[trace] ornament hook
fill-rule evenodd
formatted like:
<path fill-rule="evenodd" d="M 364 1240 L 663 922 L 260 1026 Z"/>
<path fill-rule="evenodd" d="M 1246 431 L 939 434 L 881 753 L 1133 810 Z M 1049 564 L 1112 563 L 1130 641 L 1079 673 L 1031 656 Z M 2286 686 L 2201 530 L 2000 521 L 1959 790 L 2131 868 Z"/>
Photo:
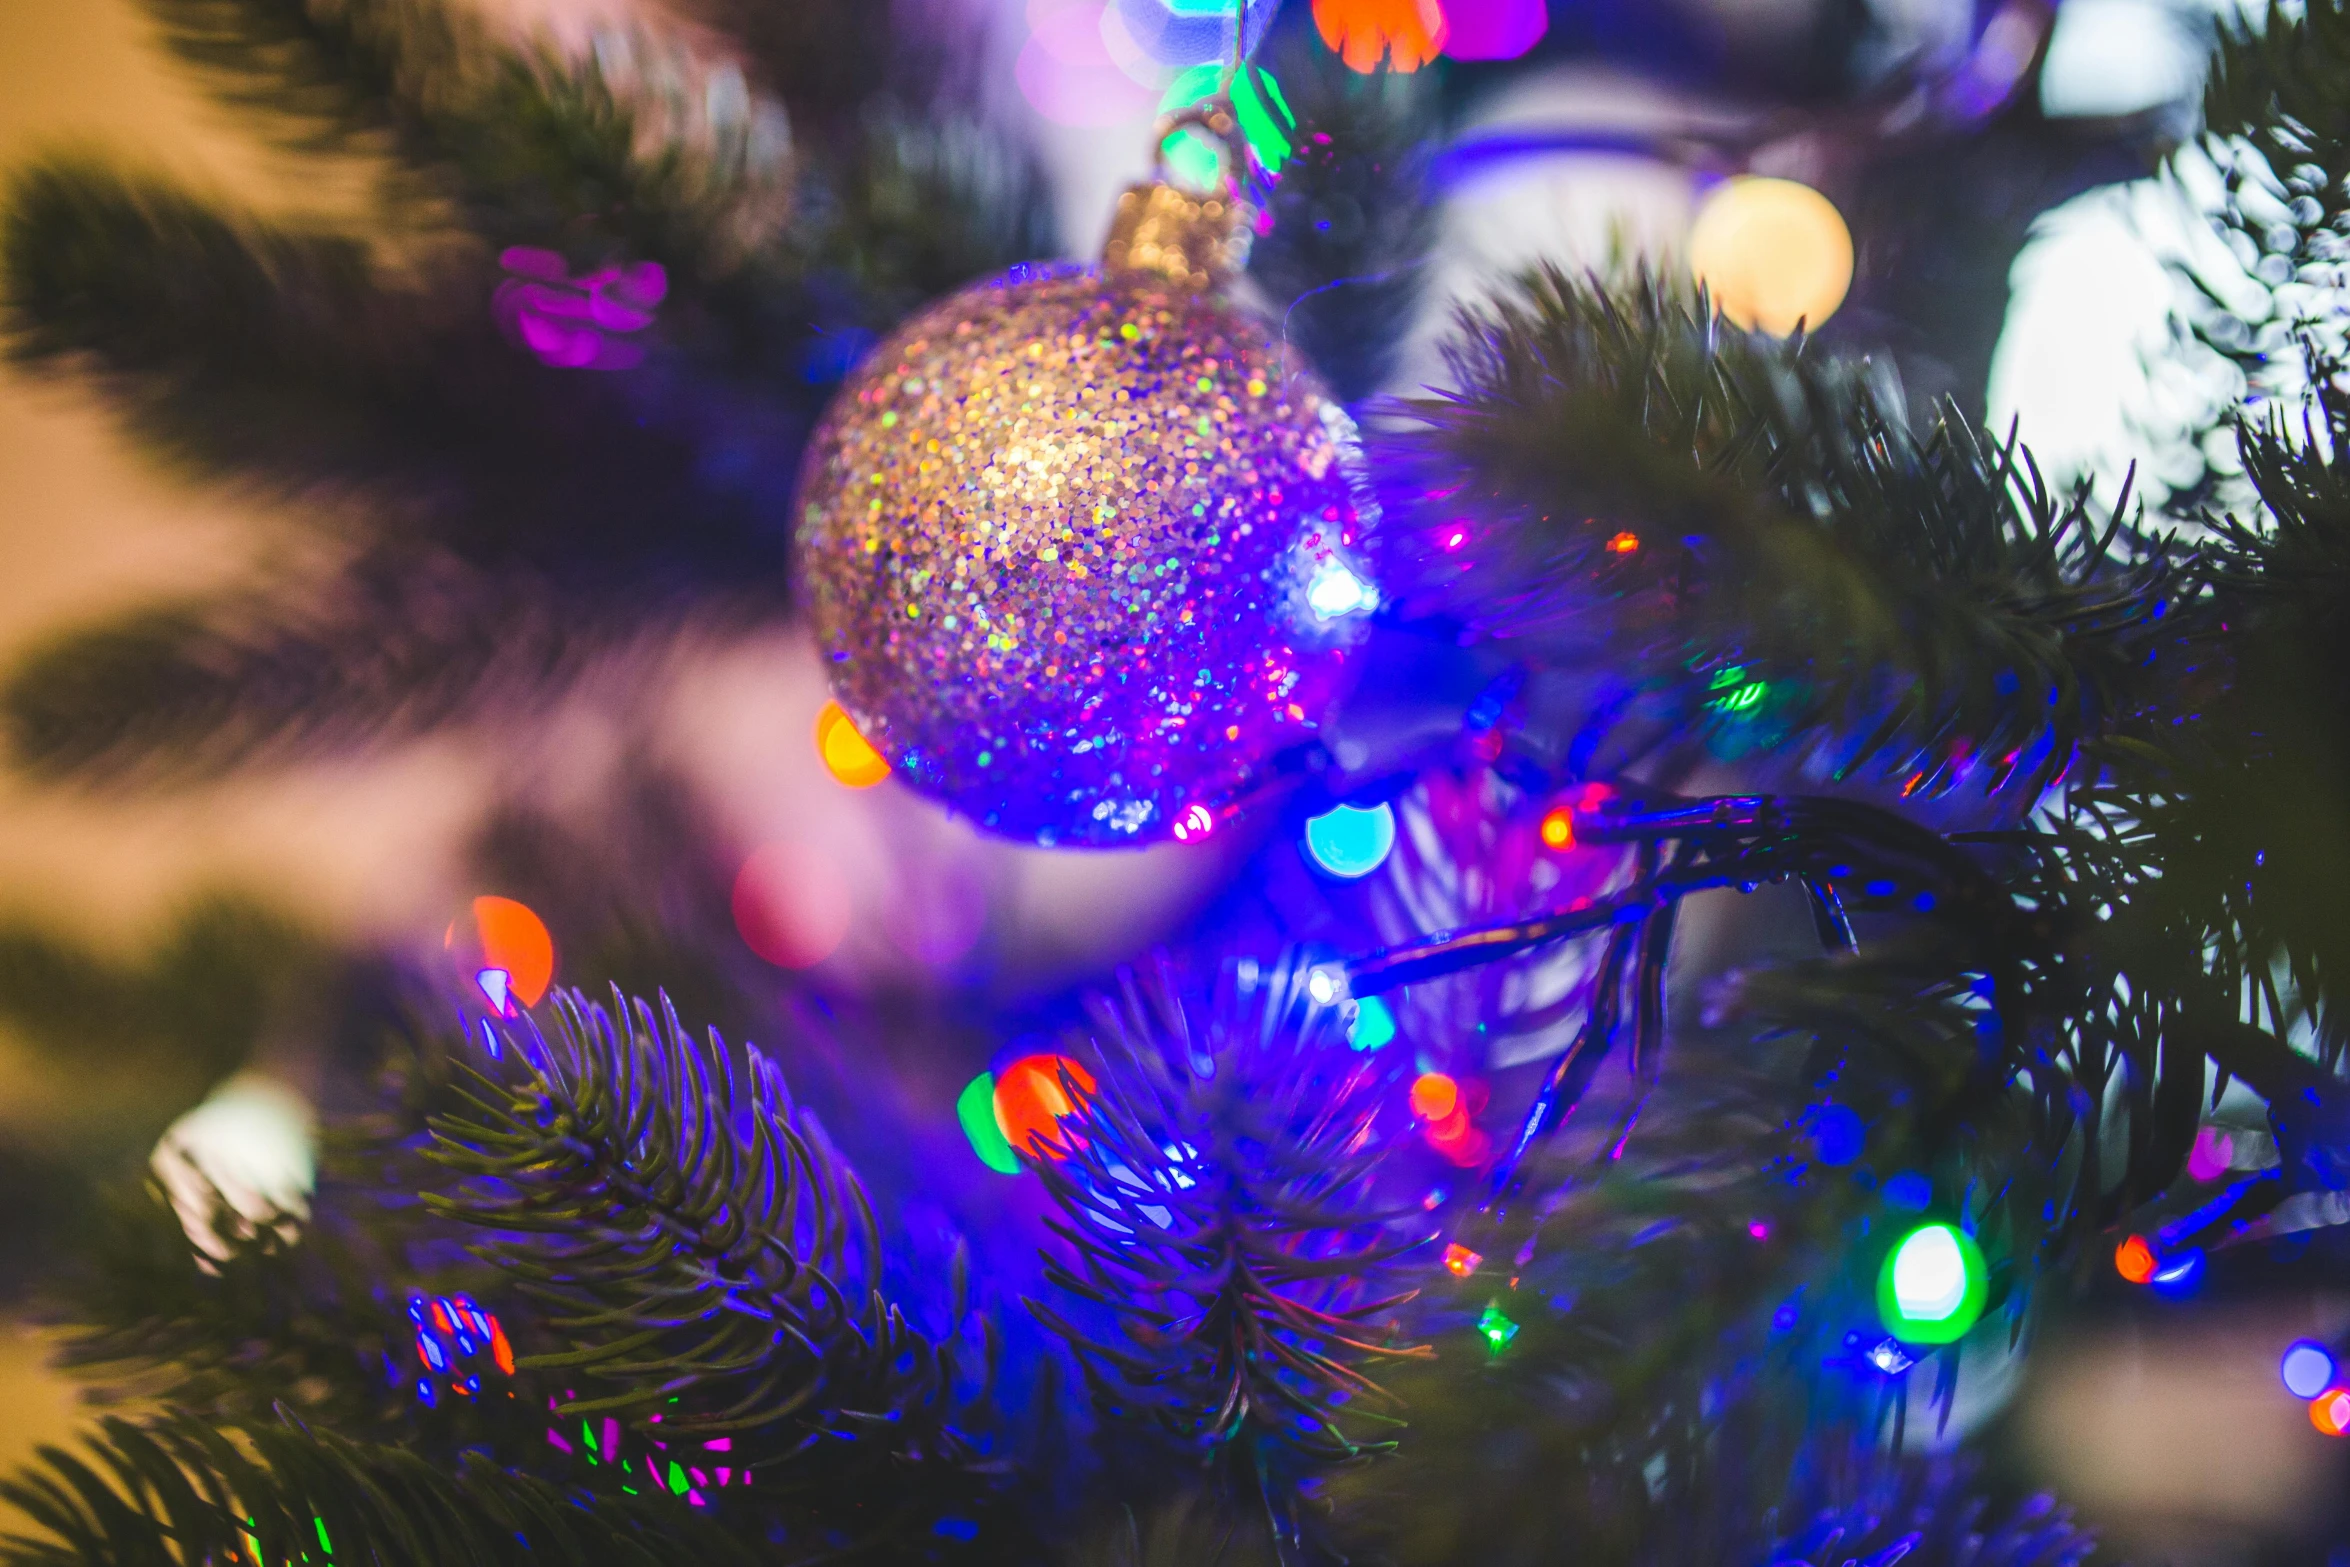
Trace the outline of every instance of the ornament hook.
<path fill-rule="evenodd" d="M 1251 229 L 1249 209 L 1239 194 L 1249 154 L 1228 94 L 1220 93 L 1161 118 L 1155 129 L 1154 179 L 1128 188 L 1119 199 L 1103 255 L 1103 271 L 1109 275 L 1148 273 L 1198 291 L 1220 284 L 1246 264 Z M 1168 179 L 1167 149 L 1175 137 L 1194 128 L 1206 134 L 1220 150 L 1226 173 L 1218 188 L 1200 194 L 1185 190 Z"/>

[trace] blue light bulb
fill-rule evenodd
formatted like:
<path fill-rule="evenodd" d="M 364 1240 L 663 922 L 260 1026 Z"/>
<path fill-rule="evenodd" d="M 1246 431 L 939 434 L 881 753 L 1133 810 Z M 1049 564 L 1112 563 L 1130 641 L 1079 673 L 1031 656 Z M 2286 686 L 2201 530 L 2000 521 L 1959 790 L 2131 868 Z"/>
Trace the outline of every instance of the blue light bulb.
<path fill-rule="evenodd" d="M 2334 1357 L 2325 1347 L 2313 1341 L 2304 1339 L 2295 1342 L 2287 1348 L 2280 1360 L 2280 1376 L 2287 1390 L 2299 1399 L 2313 1399 L 2333 1382 L 2337 1369 Z"/>
<path fill-rule="evenodd" d="M 1391 852 L 1397 835 L 1393 809 L 1385 802 L 1366 809 L 1343 805 L 1306 822 L 1305 845 L 1309 857 L 1325 872 L 1341 879 L 1358 879 L 1377 869 Z"/>

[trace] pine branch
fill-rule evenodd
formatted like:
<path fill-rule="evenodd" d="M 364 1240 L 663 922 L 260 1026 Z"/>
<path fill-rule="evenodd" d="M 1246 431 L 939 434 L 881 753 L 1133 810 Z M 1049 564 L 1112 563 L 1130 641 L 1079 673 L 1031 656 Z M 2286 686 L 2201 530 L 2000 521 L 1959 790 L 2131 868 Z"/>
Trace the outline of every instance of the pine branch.
<path fill-rule="evenodd" d="M 330 7 L 311 0 L 143 0 L 165 43 L 226 104 L 243 111 L 277 117 L 278 140 L 304 151 L 361 151 L 369 133 L 417 132 L 411 120 L 417 106 L 443 95 L 462 55 L 479 44 L 475 31 L 434 0 L 362 0 Z"/>
<path fill-rule="evenodd" d="M 1280 1558 L 1262 1520 L 1239 1515 L 1204 1494 L 1187 1494 L 1139 1519 L 1130 1508 L 1112 1525 L 1083 1542 L 1067 1558 L 1073 1567 L 1278 1567 Z"/>
<path fill-rule="evenodd" d="M 857 327 L 879 333 L 930 299 L 1021 262 L 1052 256 L 1059 249 L 1047 180 L 1033 153 L 975 115 L 936 111 L 915 113 L 884 103 L 865 116 L 850 153 L 836 168 L 810 172 L 808 245 L 814 260 L 856 279 L 865 301 Z"/>
<path fill-rule="evenodd" d="M 87 1443 L 87 1456 L 45 1446 L 38 1466 L 0 1483 L 0 1497 L 22 1512 L 38 1534 L 16 1534 L 0 1545 L 0 1559 L 21 1567 L 106 1563 L 191 1567 L 235 1561 L 286 1562 L 346 1559 L 473 1566 L 554 1560 L 643 1564 L 750 1563 L 760 1558 L 730 1533 L 671 1499 L 570 1491 L 469 1454 L 453 1473 L 397 1445 L 365 1445 L 295 1423 L 222 1427 L 196 1415 L 169 1413 L 140 1420 L 107 1419 Z"/>
<path fill-rule="evenodd" d="M 454 569 L 362 567 L 306 593 L 256 593 L 184 608 L 156 609 L 70 633 L 27 654 L 0 687 L 0 713 L 15 760 L 36 772 L 102 783 L 174 783 L 213 776 L 235 767 L 412 736 L 484 711 L 528 715 L 557 699 L 599 654 L 609 654 L 630 629 L 626 623 L 581 627 L 548 589 L 525 580 L 503 582 Z"/>
<path fill-rule="evenodd" d="M 406 1380 L 385 1378 L 384 1366 L 405 1364 L 412 1354 L 406 1320 L 379 1298 L 384 1281 L 349 1251 L 338 1213 L 248 1217 L 216 1197 L 209 1223 L 211 1248 L 195 1245 L 166 1191 L 151 1179 L 104 1202 L 77 1261 L 53 1288 L 48 1312 L 63 1330 L 58 1365 L 100 1385 L 102 1397 L 135 1397 L 222 1425 L 269 1420 L 278 1406 L 346 1433 L 364 1429 L 390 1441 L 406 1434 Z"/>
<path fill-rule="evenodd" d="M 1910 1567 L 2075 1567 L 2097 1550 L 2096 1535 L 2074 1523 L 2071 1512 L 2045 1493 L 2028 1497 L 2005 1511 L 1993 1511 L 1989 1498 L 1973 1486 L 1972 1465 L 1948 1458 L 1902 1460 L 1874 1450 L 1822 1442 L 1805 1455 L 1805 1473 L 1778 1515 L 1794 1526 L 1758 1559 L 1767 1567 L 1788 1567 L 1822 1560 L 1905 1563 Z"/>
<path fill-rule="evenodd" d="M 751 76 L 787 108 L 797 134 L 829 162 L 851 158 L 876 109 L 894 119 L 924 112 L 949 120 L 974 109 L 985 97 L 991 40 L 985 19 L 925 0 L 809 0 L 785 7 L 758 0 L 684 0 L 683 8 L 739 51 Z"/>
<path fill-rule="evenodd" d="M 1556 670 L 1615 668 L 1652 733 L 1727 733 L 1750 721 L 1724 690 L 1758 681 L 1769 688 L 1775 747 L 1791 763 L 1808 751 L 1837 779 L 1871 766 L 1905 778 L 1903 794 L 1931 797 L 1970 777 L 2026 801 L 2141 697 L 2139 644 L 2175 574 L 2162 550 L 2094 514 L 2088 498 L 2052 495 L 2019 449 L 1995 446 L 1948 415 L 1921 439 L 1867 369 L 1730 327 L 1650 281 L 1609 292 L 1550 271 L 1526 279 L 1514 297 L 1467 319 L 1451 351 L 1453 392 L 1408 405 L 1414 422 L 1385 443 L 1409 529 L 1397 550 L 1401 586 L 1418 609 L 1454 614 Z"/>
<path fill-rule="evenodd" d="M 787 487 L 795 445 L 719 484 L 704 471 L 709 449 L 747 441 L 765 415 L 672 386 L 552 369 L 499 338 L 491 315 L 492 278 L 462 263 L 422 281 L 386 273 L 352 240 L 225 216 L 167 187 L 66 161 L 36 166 L 16 179 L 0 262 L 11 354 L 32 368 L 91 372 L 151 443 L 193 464 L 259 479 L 281 492 L 360 489 L 412 555 L 423 538 L 482 565 L 531 564 L 547 574 L 644 595 L 680 584 L 781 578 L 784 549 L 760 510 L 760 492 Z"/>
<path fill-rule="evenodd" d="M 1302 349 L 1345 402 L 1356 403 L 1378 390 L 1390 372 L 1419 295 L 1420 269 L 1433 236 L 1434 208 L 1422 183 L 1422 148 L 1434 127 L 1430 90 L 1418 77 L 1357 75 L 1305 28 L 1276 33 L 1271 62 L 1296 120 L 1293 156 L 1284 164 L 1268 204 L 1273 229 L 1252 250 L 1248 273 L 1281 312 L 1285 337 Z"/>
<path fill-rule="evenodd" d="M 1335 1049 L 1336 1011 L 1309 999 L 1304 971 L 1279 969 L 1196 1023 L 1166 974 L 1135 981 L 1092 1007 L 1103 1080 L 1064 1124 L 1059 1150 L 1035 1165 L 1060 1211 L 1049 1223 L 1072 1249 L 1073 1261 L 1046 1255 L 1047 1277 L 1117 1324 L 1114 1343 L 1033 1302 L 1030 1306 L 1076 1350 L 1103 1407 L 1158 1428 L 1186 1448 L 1212 1449 L 1242 1437 L 1261 1476 L 1284 1453 L 1312 1467 L 1380 1450 L 1371 1432 L 1399 1424 L 1370 1367 L 1427 1353 L 1399 1342 L 1387 1315 L 1410 1297 L 1377 1293 L 1382 1266 L 1415 1246 L 1367 1204 L 1370 1178 L 1388 1143 L 1376 1125 L 1380 1092 L 1393 1087 L 1391 1067 Z"/>
<path fill-rule="evenodd" d="M 2344 258 L 2340 223 L 2350 212 L 2344 182 L 2350 179 L 2350 8 L 2338 0 L 2289 5 L 2273 0 L 2263 16 L 2246 16 L 2222 28 L 2205 82 L 2202 108 L 2206 134 L 2233 175 L 2238 202 L 2228 214 L 2228 225 L 2282 262 L 2260 280 L 2275 286 L 2303 264 L 2338 265 Z M 2261 168 L 2244 168 L 2228 155 L 2230 141 L 2241 141 L 2260 157 Z M 2259 242 L 2279 221 L 2288 227 L 2273 242 Z"/>
<path fill-rule="evenodd" d="M 723 273 L 769 237 L 786 204 L 781 116 L 754 101 L 728 67 L 700 63 L 652 33 L 607 36 L 597 56 L 576 64 L 543 47 L 506 50 L 472 17 L 437 0 L 147 0 L 170 46 L 229 105 L 278 118 L 292 144 L 307 151 L 390 149 L 421 197 L 450 200 L 473 233 L 496 244 L 552 242 L 581 261 L 658 259 L 689 283 Z M 431 221 L 420 202 L 410 201 L 409 221 Z"/>
<path fill-rule="evenodd" d="M 558 1370 L 605 1389 L 565 1403 L 569 1413 L 613 1413 L 667 1440 L 723 1441 L 732 1465 L 758 1473 L 762 1495 L 796 1494 L 834 1526 L 867 1538 L 934 1520 L 944 1495 L 970 1496 L 970 1457 L 949 1421 L 954 1366 L 949 1346 L 929 1341 L 871 1289 L 880 1247 L 861 1189 L 808 1122 L 794 1112 L 775 1067 L 753 1048 L 740 1071 L 723 1042 L 693 1043 L 670 1010 L 616 996 L 612 1012 L 565 991 L 554 999 L 550 1034 L 528 1018 L 498 1030 L 512 1071 L 463 1071 L 462 1109 L 433 1118 L 433 1159 L 466 1182 L 455 1194 L 427 1194 L 432 1211 L 492 1232 L 479 1253 L 550 1310 L 541 1327 L 562 1347 L 520 1359 L 521 1370 Z"/>
<path fill-rule="evenodd" d="M 28 367 L 90 366 L 146 435 L 170 449 L 218 462 L 250 461 L 258 452 L 301 452 L 309 473 L 378 448 L 414 414 L 409 390 L 430 350 L 430 317 L 421 296 L 388 289 L 358 242 L 332 235 L 233 222 L 167 186 L 124 177 L 97 165 L 60 159 L 17 173 L 7 199 L 4 285 L 10 355 Z"/>
<path fill-rule="evenodd" d="M 185 908 L 153 950 L 129 961 L 112 961 L 31 924 L 0 927 L 0 1018 L 17 1038 L 52 1056 L 73 1059 L 83 1070 L 167 1073 L 191 1098 L 246 1059 L 260 1034 L 298 997 L 314 994 L 327 977 L 323 954 L 307 933 L 276 913 L 234 897 L 213 896 Z"/>
<path fill-rule="evenodd" d="M 181 1196 L 153 1182 L 106 1190 L 83 1229 L 81 1251 L 45 1283 L 43 1313 L 60 1331 L 59 1364 L 92 1382 L 100 1399 L 129 1398 L 227 1425 L 269 1423 L 278 1407 L 351 1438 L 395 1444 L 454 1465 L 467 1447 L 510 1456 L 540 1451 L 545 1425 L 533 1399 L 442 1396 L 430 1414 L 417 1400 L 417 1329 L 404 1305 L 419 1295 L 490 1294 L 503 1281 L 461 1250 L 464 1232 L 433 1217 L 412 1195 L 445 1177 L 416 1152 L 427 1116 L 453 1102 L 452 1075 L 442 1039 L 411 1019 L 391 1028 L 371 1104 L 320 1128 L 315 1187 L 299 1214 L 241 1214 L 215 1192 L 208 1221 L 191 1232 Z M 501 1298 L 499 1312 L 527 1342 L 536 1326 Z"/>
<path fill-rule="evenodd" d="M 1573 1558 L 1592 1563 L 1740 1560 L 1755 1520 L 1783 1490 L 1808 1421 L 1845 1416 L 1833 1385 L 1813 1389 L 1822 1330 L 1845 1327 L 1843 1277 L 1856 1263 L 1849 1225 L 1871 1199 L 1836 1171 L 1809 1172 L 1792 1121 L 1810 1094 L 1800 1044 L 1740 1036 L 1682 1041 L 1635 1139 L 1622 1140 L 1613 1121 L 1577 1124 L 1573 1136 L 1541 1145 L 1530 1185 L 1543 1199 L 1467 1217 L 1446 1237 L 1462 1250 L 1429 1260 L 1417 1321 L 1437 1343 L 1436 1359 L 1400 1369 L 1391 1385 L 1412 1411 L 1412 1431 L 1388 1465 L 1335 1476 L 1332 1494 L 1352 1544 L 1408 1564 L 1474 1559 L 1503 1567 Z M 1792 1297 L 1804 1301 L 1804 1326 L 1794 1335 L 1774 1332 L 1773 1309 Z M 1542 1506 L 1498 1506 L 1496 1498 L 1533 1496 Z"/>

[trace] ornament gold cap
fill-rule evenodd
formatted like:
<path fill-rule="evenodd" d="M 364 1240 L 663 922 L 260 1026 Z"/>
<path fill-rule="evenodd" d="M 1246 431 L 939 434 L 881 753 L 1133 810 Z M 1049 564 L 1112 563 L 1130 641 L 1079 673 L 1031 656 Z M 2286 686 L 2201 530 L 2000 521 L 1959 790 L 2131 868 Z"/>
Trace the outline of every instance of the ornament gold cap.
<path fill-rule="evenodd" d="M 1106 275 L 1146 273 L 1198 291 L 1220 285 L 1246 264 L 1250 238 L 1250 211 L 1235 192 L 1236 180 L 1226 179 L 1222 189 L 1201 193 L 1188 192 L 1164 178 L 1167 143 L 1179 132 L 1196 126 L 1216 140 L 1232 169 L 1240 169 L 1244 156 L 1230 102 L 1220 96 L 1161 120 L 1157 128 L 1158 179 L 1128 188 L 1119 198 L 1101 262 Z"/>

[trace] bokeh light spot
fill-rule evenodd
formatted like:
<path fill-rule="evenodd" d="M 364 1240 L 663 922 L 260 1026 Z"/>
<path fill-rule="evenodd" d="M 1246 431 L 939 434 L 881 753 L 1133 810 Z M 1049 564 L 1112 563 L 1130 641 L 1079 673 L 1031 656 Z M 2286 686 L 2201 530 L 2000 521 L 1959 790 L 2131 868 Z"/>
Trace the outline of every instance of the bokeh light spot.
<path fill-rule="evenodd" d="M 1236 75 L 1229 90 L 1234 113 L 1243 138 L 1266 172 L 1277 171 L 1294 150 L 1290 137 L 1296 125 L 1276 80 L 1264 69 L 1250 64 Z M 1184 130 L 1169 141 L 1165 154 L 1170 171 L 1186 184 L 1199 189 L 1217 188 L 1222 172 L 1222 157 L 1211 143 L 1194 130 Z M 1222 81 L 1224 64 L 1213 62 L 1194 66 L 1177 76 L 1158 105 L 1162 117 L 1193 106 L 1213 97 Z"/>
<path fill-rule="evenodd" d="M 2115 1269 L 2123 1279 L 2133 1284 L 2145 1284 L 2151 1280 L 2156 1270 L 2156 1260 L 2152 1250 L 2143 1238 L 2134 1236 L 2125 1240 L 2117 1249 L 2115 1255 Z"/>
<path fill-rule="evenodd" d="M 1627 555 L 1637 552 L 1640 546 L 1638 534 L 1628 531 L 1621 531 L 1612 536 L 1606 541 L 1605 548 L 1610 554 Z"/>
<path fill-rule="evenodd" d="M 1432 1072 L 1420 1075 L 1413 1083 L 1409 1092 L 1409 1102 L 1414 1115 L 1423 1121 L 1440 1122 L 1452 1116 L 1460 1104 L 1460 1090 L 1454 1079 L 1445 1074 Z"/>
<path fill-rule="evenodd" d="M 1458 60 L 1503 60 L 1521 57 L 1546 35 L 1549 20 L 1546 0 L 1447 0 L 1443 7 L 1447 31 L 1441 52 Z"/>
<path fill-rule="evenodd" d="M 1818 1110 L 1812 1118 L 1811 1133 L 1820 1161 L 1824 1164 L 1839 1167 L 1851 1164 L 1861 1157 L 1866 1141 L 1866 1127 L 1860 1115 L 1849 1106 L 1829 1105 Z"/>
<path fill-rule="evenodd" d="M 2350 1388 L 2336 1387 L 2324 1391 L 2311 1402 L 2309 1412 L 2313 1426 L 2326 1436 L 2341 1437 L 2350 1433 Z"/>
<path fill-rule="evenodd" d="M 1539 826 L 1539 838 L 1545 846 L 1555 850 L 1571 849 L 1575 842 L 1572 810 L 1562 805 L 1544 814 Z"/>
<path fill-rule="evenodd" d="M 2322 1345 L 2304 1338 L 2289 1345 L 2280 1360 L 2280 1376 L 2286 1389 L 2296 1397 L 2306 1400 L 2315 1398 L 2333 1383 L 2337 1368 L 2334 1356 Z"/>
<path fill-rule="evenodd" d="M 1093 1095 L 1096 1081 L 1083 1064 L 1069 1057 L 1047 1053 L 1024 1057 L 1008 1065 L 997 1079 L 993 1094 L 993 1116 L 1009 1148 L 1038 1157 L 1061 1157 L 1056 1144 L 1067 1139 L 1059 1129 L 1059 1121 L 1076 1113 L 1078 1105 L 1069 1092 L 1072 1085 L 1080 1098 Z"/>
<path fill-rule="evenodd" d="M 257 1225 L 305 1215 L 315 1182 L 314 1116 L 309 1103 L 287 1086 L 262 1074 L 244 1073 L 231 1077 L 171 1124 L 153 1149 L 150 1163 L 191 1241 L 210 1256 L 225 1257 L 231 1248 L 213 1228 L 215 1193 L 237 1218 Z"/>
<path fill-rule="evenodd" d="M 1438 0 L 1313 0 L 1312 14 L 1322 40 L 1356 73 L 1370 74 L 1385 60 L 1396 73 L 1409 74 L 1440 52 L 1447 37 L 1446 18 Z"/>
<path fill-rule="evenodd" d="M 1360 1051 L 1376 1051 L 1394 1040 L 1398 1032 L 1397 1023 L 1391 1010 L 1380 998 L 1369 997 L 1358 1000 L 1356 1014 L 1349 1027 L 1348 1042 L 1353 1049 Z"/>
<path fill-rule="evenodd" d="M 503 1016 L 509 1011 L 499 1000 L 501 992 L 523 1006 L 535 1005 L 549 989 L 555 970 L 555 950 L 549 930 L 536 913 L 516 900 L 493 895 L 474 898 L 468 917 L 452 923 L 445 934 L 444 947 L 457 954 L 464 973 Z M 502 971 L 502 978 L 491 978 L 491 971 Z"/>
<path fill-rule="evenodd" d="M 1305 846 L 1314 863 L 1330 875 L 1344 879 L 1356 879 L 1371 873 L 1384 863 L 1396 840 L 1396 822 L 1392 808 L 1384 802 L 1367 809 L 1344 805 L 1309 820 L 1305 828 Z"/>
<path fill-rule="evenodd" d="M 863 736 L 839 702 L 828 700 L 819 712 L 815 727 L 815 744 L 828 771 L 835 780 L 852 789 L 866 789 L 878 784 L 890 775 L 890 764 Z"/>
<path fill-rule="evenodd" d="M 966 1085 L 958 1097 L 956 1107 L 958 1119 L 975 1153 L 987 1168 L 1003 1174 L 1018 1174 L 1021 1168 L 1017 1156 L 997 1122 L 995 1112 L 995 1080 L 992 1074 L 983 1071 Z"/>
<path fill-rule="evenodd" d="M 2207 1125 L 2199 1129 L 2187 1162 L 2188 1173 L 2197 1182 L 2210 1182 L 2227 1174 L 2232 1168 L 2234 1145 L 2231 1135 L 2219 1127 Z"/>
<path fill-rule="evenodd" d="M 1746 176 L 1727 181 L 1712 192 L 1699 209 L 1689 237 L 1689 259 L 1693 276 L 1709 290 L 1716 308 L 1738 326 L 1778 334 L 1790 333 L 1800 324 L 1816 331 L 1842 304 L 1853 278 L 1854 254 L 1850 231 L 1832 203 L 1817 191 L 1792 180 Z"/>
<path fill-rule="evenodd" d="M 733 887 L 732 910 L 738 932 L 755 954 L 778 967 L 804 970 L 834 953 L 850 927 L 853 902 L 850 886 L 830 856 L 815 845 L 786 839 L 762 846 L 744 861 Z"/>

